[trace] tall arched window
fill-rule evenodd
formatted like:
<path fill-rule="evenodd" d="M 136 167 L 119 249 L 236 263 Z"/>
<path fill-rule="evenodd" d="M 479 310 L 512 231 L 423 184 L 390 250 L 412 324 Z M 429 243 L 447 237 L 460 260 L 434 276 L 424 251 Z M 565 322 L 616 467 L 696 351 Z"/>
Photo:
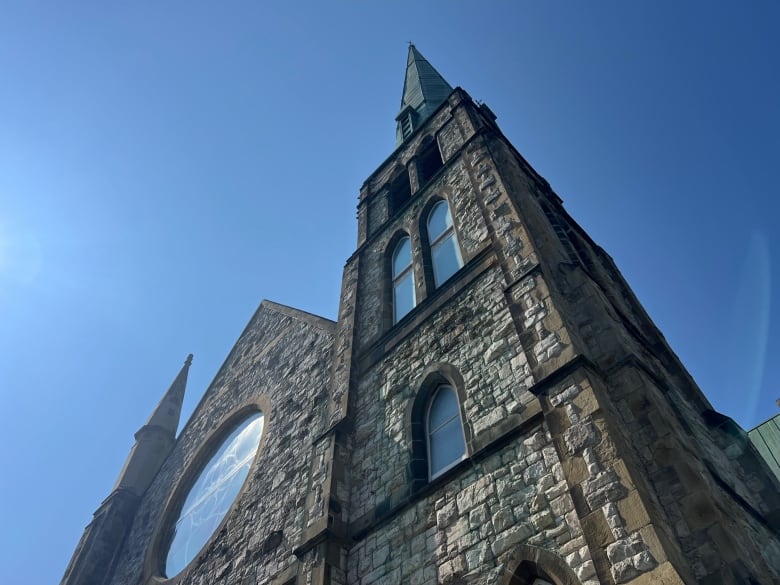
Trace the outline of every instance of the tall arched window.
<path fill-rule="evenodd" d="M 393 253 L 392 260 L 393 315 L 393 323 L 397 322 L 414 307 L 416 303 L 410 239 L 407 235 L 401 239 L 397 244 Z"/>
<path fill-rule="evenodd" d="M 464 434 L 460 414 L 458 398 L 454 389 L 450 385 L 442 384 L 436 390 L 430 400 L 426 415 L 426 430 L 428 457 L 429 479 L 433 479 L 451 468 L 465 457 L 466 452 Z"/>
<path fill-rule="evenodd" d="M 447 201 L 441 200 L 434 205 L 430 212 L 427 222 L 427 232 L 429 241 L 431 260 L 433 268 L 434 283 L 437 288 L 456 272 L 460 269 L 463 264 Z"/>

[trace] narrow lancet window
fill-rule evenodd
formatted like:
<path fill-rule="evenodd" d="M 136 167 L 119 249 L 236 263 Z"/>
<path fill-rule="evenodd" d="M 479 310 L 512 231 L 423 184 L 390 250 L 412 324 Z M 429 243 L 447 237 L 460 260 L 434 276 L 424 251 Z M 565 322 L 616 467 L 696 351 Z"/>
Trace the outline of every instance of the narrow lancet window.
<path fill-rule="evenodd" d="M 436 140 L 431 140 L 420 153 L 418 161 L 418 173 L 420 186 L 424 186 L 439 170 L 443 165 L 443 161 Z"/>
<path fill-rule="evenodd" d="M 463 264 L 449 209 L 447 202 L 442 200 L 434 205 L 428 217 L 427 228 L 430 245 L 430 252 L 433 269 L 434 283 L 437 288 L 461 268 Z"/>
<path fill-rule="evenodd" d="M 411 187 L 407 170 L 403 169 L 390 184 L 389 207 L 389 211 L 390 215 L 394 215 L 399 210 L 408 202 L 411 197 Z"/>
<path fill-rule="evenodd" d="M 465 443 L 458 399 L 454 389 L 448 385 L 441 385 L 436 390 L 429 404 L 426 420 L 426 426 L 428 445 L 429 480 L 434 478 L 451 468 L 465 456 Z"/>
<path fill-rule="evenodd" d="M 412 259 L 410 238 L 408 236 L 401 239 L 396 246 L 392 258 L 393 316 L 393 323 L 397 322 L 415 306 L 416 300 L 414 286 L 414 276 L 412 266 Z"/>

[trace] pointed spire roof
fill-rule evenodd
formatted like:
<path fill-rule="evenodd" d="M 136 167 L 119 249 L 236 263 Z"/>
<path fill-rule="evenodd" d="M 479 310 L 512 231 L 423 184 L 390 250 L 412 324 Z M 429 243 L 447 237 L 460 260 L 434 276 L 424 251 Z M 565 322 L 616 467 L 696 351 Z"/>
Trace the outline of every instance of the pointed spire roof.
<path fill-rule="evenodd" d="M 173 447 L 175 442 L 186 385 L 188 372 L 193 357 L 190 353 L 175 379 L 154 410 L 144 426 L 135 433 L 136 441 L 114 486 L 114 490 L 129 490 L 140 496 L 145 492 Z"/>
<path fill-rule="evenodd" d="M 182 405 L 185 393 L 188 371 L 194 355 L 189 354 L 183 366 L 171 385 L 149 418 L 145 426 L 148 427 L 155 427 L 171 433 L 174 437 L 178 427 Z"/>
<path fill-rule="evenodd" d="M 446 99 L 453 90 L 447 82 L 414 46 L 410 43 L 400 112 L 396 119 L 398 123 L 397 128 L 397 144 L 401 144 L 408 135 L 423 123 Z"/>

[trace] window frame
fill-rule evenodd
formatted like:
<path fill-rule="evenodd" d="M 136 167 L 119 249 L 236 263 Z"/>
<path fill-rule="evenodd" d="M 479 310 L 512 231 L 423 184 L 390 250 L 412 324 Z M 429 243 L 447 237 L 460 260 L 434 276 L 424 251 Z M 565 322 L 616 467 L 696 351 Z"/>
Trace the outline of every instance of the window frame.
<path fill-rule="evenodd" d="M 457 465 L 462 461 L 468 457 L 467 438 L 465 433 L 461 411 L 460 398 L 456 389 L 452 384 L 445 382 L 441 382 L 435 387 L 428 398 L 425 411 L 424 420 L 426 447 L 427 473 L 429 482 L 434 480 L 442 475 Z M 431 438 L 434 432 L 453 421 L 456 418 L 460 429 L 460 435 L 462 439 L 462 452 L 460 456 L 436 471 L 433 470 L 433 461 L 431 443 Z M 451 392 L 454 396 L 457 407 L 456 413 L 442 425 L 433 430 L 431 429 L 430 424 L 431 409 L 439 395 L 443 391 Z"/>
<path fill-rule="evenodd" d="M 427 253 L 430 260 L 431 280 L 434 290 L 438 289 L 454 276 L 464 266 L 464 262 L 449 202 L 443 198 L 437 198 L 426 211 L 424 224 L 427 243 Z M 435 250 L 445 244 L 449 238 L 453 240 L 456 258 L 458 266 L 456 270 L 440 281 L 437 275 L 437 271 L 434 253 Z M 446 212 L 449 218 L 449 225 L 434 238 L 431 237 L 430 221 L 434 213 L 441 205 L 446 206 Z"/>
<path fill-rule="evenodd" d="M 414 270 L 414 257 L 411 238 L 408 234 L 405 234 L 395 240 L 390 257 L 390 277 L 391 299 L 392 306 L 391 315 L 393 325 L 399 322 L 417 306 L 417 297 Z M 397 302 L 397 295 L 398 285 L 406 276 L 410 277 L 411 284 L 412 304 L 410 308 L 402 315 L 397 314 L 398 303 Z M 396 275 L 396 258 L 404 242 L 408 242 L 409 250 L 409 263 Z"/>

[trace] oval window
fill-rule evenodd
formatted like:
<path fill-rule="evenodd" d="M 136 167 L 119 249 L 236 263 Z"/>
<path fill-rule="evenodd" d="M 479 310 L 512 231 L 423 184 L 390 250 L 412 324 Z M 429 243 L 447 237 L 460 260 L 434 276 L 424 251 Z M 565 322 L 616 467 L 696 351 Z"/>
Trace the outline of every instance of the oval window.
<path fill-rule="evenodd" d="M 202 469 L 188 493 L 174 526 L 165 564 L 165 576 L 173 577 L 186 567 L 198 553 L 221 523 L 240 491 L 246 479 L 262 436 L 264 418 L 262 412 L 257 411 L 242 421 L 222 442 L 219 448 Z"/>

